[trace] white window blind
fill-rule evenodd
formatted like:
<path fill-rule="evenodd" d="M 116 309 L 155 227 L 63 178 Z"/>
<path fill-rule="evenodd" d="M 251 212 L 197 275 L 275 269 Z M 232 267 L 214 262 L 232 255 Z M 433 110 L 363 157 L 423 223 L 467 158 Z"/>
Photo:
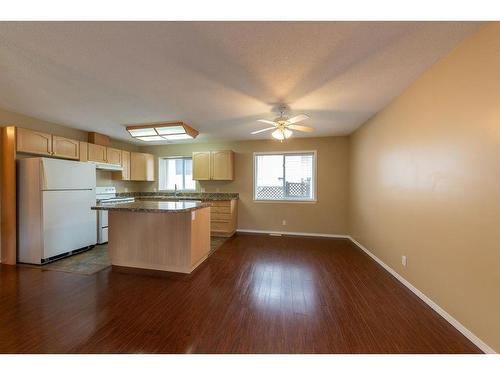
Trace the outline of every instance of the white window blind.
<path fill-rule="evenodd" d="M 195 190 L 195 182 L 192 178 L 192 159 L 189 157 L 170 157 L 166 158 L 160 158 L 159 163 L 159 190 L 173 190 L 177 187 L 178 190 Z"/>

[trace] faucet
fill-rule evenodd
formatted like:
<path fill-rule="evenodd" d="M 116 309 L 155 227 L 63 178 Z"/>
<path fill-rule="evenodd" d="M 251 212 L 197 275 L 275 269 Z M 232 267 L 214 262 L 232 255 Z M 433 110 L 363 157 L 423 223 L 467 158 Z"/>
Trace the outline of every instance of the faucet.
<path fill-rule="evenodd" d="M 177 198 L 177 184 L 175 184 L 174 187 L 174 198 Z"/>

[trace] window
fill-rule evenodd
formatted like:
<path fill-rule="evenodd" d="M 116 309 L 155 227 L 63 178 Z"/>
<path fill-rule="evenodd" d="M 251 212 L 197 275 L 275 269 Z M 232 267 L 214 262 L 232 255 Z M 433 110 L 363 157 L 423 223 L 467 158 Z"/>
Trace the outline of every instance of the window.
<path fill-rule="evenodd" d="M 254 153 L 254 199 L 261 201 L 313 201 L 316 199 L 315 194 L 315 175 L 316 151 L 309 151 L 305 152 L 267 153 Z"/>
<path fill-rule="evenodd" d="M 195 190 L 195 182 L 192 178 L 192 161 L 191 157 L 168 157 L 168 158 L 159 158 L 159 190 L 182 190 Z"/>

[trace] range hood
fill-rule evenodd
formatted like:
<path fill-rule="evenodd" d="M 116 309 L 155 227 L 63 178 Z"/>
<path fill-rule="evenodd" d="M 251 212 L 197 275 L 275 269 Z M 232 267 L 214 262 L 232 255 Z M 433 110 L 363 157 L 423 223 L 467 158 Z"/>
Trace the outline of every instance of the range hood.
<path fill-rule="evenodd" d="M 102 170 L 115 171 L 122 171 L 123 169 L 123 167 L 122 166 L 118 164 L 114 164 L 97 162 L 88 162 L 95 165 L 96 169 Z"/>

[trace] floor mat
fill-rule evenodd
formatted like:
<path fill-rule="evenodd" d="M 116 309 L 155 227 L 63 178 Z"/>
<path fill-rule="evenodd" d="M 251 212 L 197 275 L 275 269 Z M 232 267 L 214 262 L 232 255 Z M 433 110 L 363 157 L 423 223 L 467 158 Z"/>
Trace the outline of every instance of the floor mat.
<path fill-rule="evenodd" d="M 75 255 L 41 266 L 42 269 L 47 270 L 51 270 L 74 273 L 89 275 L 93 274 L 111 266 L 111 262 L 109 256 L 108 257 L 107 245 L 97 245 L 92 249 L 79 254 Z"/>

